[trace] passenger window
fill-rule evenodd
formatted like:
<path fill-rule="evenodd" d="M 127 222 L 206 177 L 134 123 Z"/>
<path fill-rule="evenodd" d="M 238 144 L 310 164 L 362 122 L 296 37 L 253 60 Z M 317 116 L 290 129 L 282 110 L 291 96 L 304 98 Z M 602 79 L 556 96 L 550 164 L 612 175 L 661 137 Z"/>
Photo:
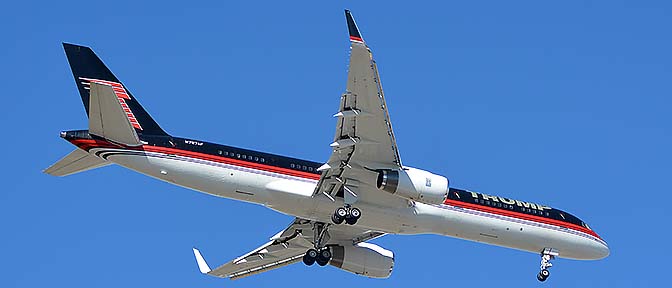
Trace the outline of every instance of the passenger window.
<path fill-rule="evenodd" d="M 220 150 L 218 150 L 218 154 L 221 155 L 222 155 L 223 152 Z"/>
<path fill-rule="evenodd" d="M 264 163 L 265 161 L 265 159 L 263 158 L 261 158 L 261 162 Z"/>
<path fill-rule="evenodd" d="M 307 166 L 302 166 L 303 171 L 304 170 L 307 170 Z"/>
<path fill-rule="evenodd" d="M 295 168 L 295 164 L 291 164 L 290 166 L 291 168 Z"/>
<path fill-rule="evenodd" d="M 308 170 L 312 172 L 313 171 L 313 167 L 309 167 Z"/>
<path fill-rule="evenodd" d="M 239 158 L 241 157 L 241 154 L 236 154 L 236 157 Z"/>
<path fill-rule="evenodd" d="M 246 159 L 246 155 L 242 155 L 242 159 Z"/>
<path fill-rule="evenodd" d="M 254 161 L 259 161 L 259 157 L 254 157 Z"/>

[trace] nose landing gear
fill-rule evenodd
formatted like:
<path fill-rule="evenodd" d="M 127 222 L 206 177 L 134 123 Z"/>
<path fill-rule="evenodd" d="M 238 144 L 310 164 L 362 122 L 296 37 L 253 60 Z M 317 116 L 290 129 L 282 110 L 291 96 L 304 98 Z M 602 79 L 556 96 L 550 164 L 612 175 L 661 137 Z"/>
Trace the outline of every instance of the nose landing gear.
<path fill-rule="evenodd" d="M 361 216 L 361 210 L 354 207 L 346 206 L 337 208 L 332 216 L 332 222 L 336 224 L 340 224 L 344 222 L 350 225 L 354 225 Z"/>
<path fill-rule="evenodd" d="M 543 269 L 538 273 L 537 278 L 540 282 L 544 282 L 550 275 L 550 273 L 547 269 Z"/>
<path fill-rule="evenodd" d="M 538 273 L 537 278 L 540 282 L 544 282 L 550 275 L 550 273 L 548 269 L 553 266 L 552 265 L 551 260 L 553 260 L 557 255 L 558 257 L 559 253 L 556 249 L 550 248 L 546 248 L 542 251 L 541 256 L 541 263 L 540 267 L 541 271 Z"/>

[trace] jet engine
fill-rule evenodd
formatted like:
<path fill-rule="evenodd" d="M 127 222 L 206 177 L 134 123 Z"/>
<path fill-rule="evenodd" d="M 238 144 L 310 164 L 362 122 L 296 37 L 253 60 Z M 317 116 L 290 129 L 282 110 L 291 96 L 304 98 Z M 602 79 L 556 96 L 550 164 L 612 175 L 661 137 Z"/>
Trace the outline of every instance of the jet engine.
<path fill-rule="evenodd" d="M 422 170 L 408 167 L 401 170 L 380 170 L 377 180 L 377 185 L 378 189 L 382 190 L 401 197 L 429 204 L 442 204 L 446 200 L 449 189 L 449 182 L 447 178 Z"/>
<path fill-rule="evenodd" d="M 374 244 L 362 242 L 355 245 L 336 246 L 332 246 L 332 257 L 329 264 L 338 268 L 355 274 L 373 278 L 388 278 L 392 272 L 394 264 L 394 257 L 392 252 Z"/>

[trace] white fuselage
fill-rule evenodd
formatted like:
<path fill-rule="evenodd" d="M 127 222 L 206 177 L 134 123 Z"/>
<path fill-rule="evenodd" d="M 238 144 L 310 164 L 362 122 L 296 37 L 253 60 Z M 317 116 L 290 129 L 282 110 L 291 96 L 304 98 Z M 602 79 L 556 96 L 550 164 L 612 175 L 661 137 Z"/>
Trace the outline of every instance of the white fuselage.
<path fill-rule="evenodd" d="M 609 253 L 608 247 L 602 239 L 583 232 L 559 226 L 444 204 L 440 205 L 432 205 L 409 201 L 402 208 L 360 201 L 356 204 L 364 213 L 356 225 L 369 229 L 394 234 L 437 234 L 537 253 L 547 248 L 557 249 L 561 258 L 588 260 L 605 258 Z M 127 168 L 164 181 L 212 195 L 259 204 L 284 214 L 329 223 L 334 210 L 343 205 L 342 200 L 335 202 L 326 197 L 311 197 L 318 180 L 309 179 L 234 165 L 170 154 L 145 151 L 136 155 L 110 154 L 106 159 Z M 398 201 L 397 196 L 380 191 L 391 200 Z M 88 152 L 94 154 L 100 148 L 94 148 Z M 104 148 L 105 152 L 115 150 Z"/>

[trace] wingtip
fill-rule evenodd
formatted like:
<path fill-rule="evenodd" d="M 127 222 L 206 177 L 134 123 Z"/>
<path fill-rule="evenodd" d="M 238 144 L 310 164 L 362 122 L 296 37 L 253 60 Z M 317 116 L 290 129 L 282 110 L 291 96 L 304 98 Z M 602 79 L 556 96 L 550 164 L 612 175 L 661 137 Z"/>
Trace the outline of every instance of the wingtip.
<path fill-rule="evenodd" d="M 200 252 L 197 248 L 193 247 L 192 249 L 196 259 L 199 269 L 202 274 L 206 274 L 212 271 L 203 257 Z"/>
<path fill-rule="evenodd" d="M 345 8 L 346 21 L 348 26 L 349 36 L 351 41 L 363 43 L 364 42 L 362 37 L 352 15 L 350 10 L 346 9 Z"/>

